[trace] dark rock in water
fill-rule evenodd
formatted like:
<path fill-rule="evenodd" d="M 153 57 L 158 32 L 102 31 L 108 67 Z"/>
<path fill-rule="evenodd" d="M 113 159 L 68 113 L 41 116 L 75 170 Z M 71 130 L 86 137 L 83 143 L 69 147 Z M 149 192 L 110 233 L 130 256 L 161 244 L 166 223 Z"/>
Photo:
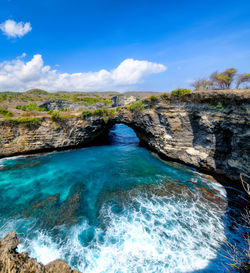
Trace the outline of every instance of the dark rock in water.
<path fill-rule="evenodd" d="M 30 258 L 26 252 L 22 253 L 17 253 L 16 249 L 20 241 L 17 237 L 17 233 L 13 232 L 7 234 L 4 238 L 0 239 L 0 273 L 59 273 L 81 273 L 77 270 L 72 270 L 64 261 L 60 260 L 56 260 L 44 266 L 43 264 L 37 262 L 37 260 L 33 258 Z"/>

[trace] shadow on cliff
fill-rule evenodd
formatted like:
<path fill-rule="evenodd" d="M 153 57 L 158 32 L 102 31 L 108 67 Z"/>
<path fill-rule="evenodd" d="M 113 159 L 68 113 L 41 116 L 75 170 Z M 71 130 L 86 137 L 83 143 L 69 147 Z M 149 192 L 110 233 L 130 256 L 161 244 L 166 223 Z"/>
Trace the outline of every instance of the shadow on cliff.
<path fill-rule="evenodd" d="M 227 208 L 223 220 L 225 231 L 226 240 L 232 244 L 247 248 L 247 243 L 245 246 L 243 237 L 247 231 L 243 230 L 239 231 L 238 226 L 243 222 L 242 217 L 250 201 L 249 196 L 244 191 L 239 179 L 235 179 L 233 180 L 226 176 L 226 173 L 230 175 L 231 174 L 237 173 L 237 168 L 229 165 L 228 162 L 233 156 L 234 149 L 239 149 L 244 151 L 244 139 L 239 143 L 235 143 L 234 134 L 234 128 L 227 122 L 216 121 L 212 124 L 204 124 L 199 113 L 191 113 L 189 117 L 193 135 L 193 148 L 198 147 L 211 154 L 209 154 L 214 160 L 215 168 L 219 173 L 215 173 L 213 170 L 209 171 L 205 161 L 200 162 L 201 167 L 199 168 L 203 173 L 211 174 L 220 183 L 224 186 L 227 194 Z M 225 268 L 223 272 L 234 272 L 233 268 L 228 265 L 233 263 L 233 261 L 224 257 L 228 257 L 225 251 L 227 247 L 225 243 L 219 250 L 215 259 L 211 260 L 207 267 L 201 270 L 192 271 L 195 273 L 207 273 L 218 272 L 216 265 L 223 264 Z M 247 151 L 242 154 L 242 160 L 248 156 Z M 232 238 L 232 230 L 234 233 L 236 237 Z"/>

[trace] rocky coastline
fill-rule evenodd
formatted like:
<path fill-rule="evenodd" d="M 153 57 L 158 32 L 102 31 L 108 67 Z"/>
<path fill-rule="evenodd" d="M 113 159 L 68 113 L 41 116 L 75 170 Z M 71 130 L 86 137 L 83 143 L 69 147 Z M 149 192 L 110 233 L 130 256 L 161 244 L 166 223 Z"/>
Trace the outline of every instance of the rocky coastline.
<path fill-rule="evenodd" d="M 155 96 L 142 101 L 139 107 L 131 107 L 125 104 L 120 106 L 122 100 L 119 100 L 119 106 L 103 112 L 87 112 L 83 115 L 66 117 L 60 116 L 53 119 L 49 117 L 41 117 L 38 122 L 27 121 L 19 123 L 11 120 L 0 120 L 0 158 L 11 156 L 82 147 L 95 144 L 99 141 L 103 142 L 110 129 L 114 124 L 123 123 L 133 128 L 142 143 L 160 156 L 195 167 L 204 172 L 216 175 L 228 179 L 237 187 L 240 173 L 249 174 L 250 143 L 249 145 L 250 127 L 250 91 L 225 92 L 214 92 L 196 92 L 184 97 L 178 97 L 169 95 Z M 36 259 L 30 258 L 27 253 L 17 253 L 18 240 L 16 232 L 11 232 L 0 240 L 0 272 L 12 273 L 16 272 L 61 273 L 76 273 L 80 271 L 73 270 L 63 261 L 57 260 L 45 265 L 38 263 Z M 137 103 L 139 99 L 132 100 Z"/>
<path fill-rule="evenodd" d="M 142 109 L 132 109 L 125 105 L 113 108 L 103 115 L 97 112 L 90 113 L 85 116 L 71 116 L 66 118 L 60 117 L 53 120 L 48 117 L 41 117 L 37 123 L 27 122 L 17 123 L 10 121 L 0 121 L 0 158 L 8 156 L 82 147 L 88 145 L 94 144 L 98 141 L 102 141 L 109 130 L 115 123 L 123 123 L 133 128 L 141 141 L 149 148 L 163 157 L 195 167 L 205 172 L 224 176 L 234 181 L 239 181 L 240 172 L 249 175 L 250 141 L 250 91 L 244 91 L 223 91 L 195 92 L 183 97 L 172 96 L 168 94 L 160 96 L 155 96 L 154 100 L 148 99 L 144 100 Z"/>
<path fill-rule="evenodd" d="M 0 272 L 3 273 L 62 273 L 81 273 L 77 270 L 73 270 L 62 260 L 56 260 L 51 262 L 46 265 L 39 263 L 35 258 L 30 258 L 26 252 L 20 253 L 17 252 L 17 248 L 20 241 L 17 236 L 17 233 L 11 232 L 4 237 L 0 239 Z"/>

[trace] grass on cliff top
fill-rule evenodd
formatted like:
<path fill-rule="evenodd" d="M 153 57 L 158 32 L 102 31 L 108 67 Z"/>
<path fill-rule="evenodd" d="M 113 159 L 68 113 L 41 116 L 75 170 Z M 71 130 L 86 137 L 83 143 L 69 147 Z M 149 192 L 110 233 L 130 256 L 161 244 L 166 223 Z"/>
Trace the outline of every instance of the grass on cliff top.
<path fill-rule="evenodd" d="M 10 124 L 14 125 L 21 124 L 30 125 L 34 125 L 36 126 L 40 124 L 41 119 L 40 119 L 36 117 L 21 117 L 17 118 L 11 118 L 13 119 L 7 118 L 5 119 L 4 122 Z"/>
<path fill-rule="evenodd" d="M 103 98 L 100 98 L 99 95 L 94 95 L 94 97 L 85 96 L 84 94 L 74 94 L 72 98 L 72 102 L 81 104 L 92 105 L 98 103 L 102 103 L 106 105 L 112 104 L 112 100 L 107 99 Z"/>
<path fill-rule="evenodd" d="M 103 104 L 108 105 L 112 104 L 112 100 L 110 100 L 110 93 L 100 93 L 100 94 L 92 92 L 93 93 L 79 92 L 70 92 L 62 91 L 51 93 L 44 90 L 38 89 L 32 89 L 25 92 L 10 92 L 8 91 L 4 92 L 0 92 L 0 102 L 20 102 L 43 102 L 51 100 L 63 100 L 67 101 L 81 104 L 90 105 L 98 103 L 102 103 Z"/>
<path fill-rule="evenodd" d="M 144 103 L 142 103 L 144 102 L 140 100 L 138 101 L 137 101 L 127 106 L 127 109 L 133 112 L 138 112 L 142 111 L 145 107 Z"/>
<path fill-rule="evenodd" d="M 10 111 L 1 107 L 0 110 L 0 115 L 1 115 L 6 118 L 9 118 L 13 116 L 13 113 Z"/>
<path fill-rule="evenodd" d="M 36 104 L 37 103 L 31 103 L 33 104 L 23 105 L 17 105 L 16 108 L 17 109 L 24 111 L 37 111 L 44 112 L 47 110 L 43 107 L 41 107 Z"/>
<path fill-rule="evenodd" d="M 93 116 L 108 117 L 108 116 L 113 117 L 115 114 L 115 109 L 98 109 L 94 110 L 90 110 L 84 111 L 82 113 L 82 118 L 85 119 L 87 118 L 85 117 Z"/>
<path fill-rule="evenodd" d="M 55 111 L 57 112 L 52 112 L 50 118 L 53 122 L 56 122 L 68 119 L 74 117 L 75 117 L 75 115 L 62 113 L 61 111 Z"/>
<path fill-rule="evenodd" d="M 175 90 L 174 90 L 171 92 L 171 96 L 174 96 L 181 97 L 189 95 L 191 92 L 191 90 L 190 89 L 186 89 L 180 88 Z"/>

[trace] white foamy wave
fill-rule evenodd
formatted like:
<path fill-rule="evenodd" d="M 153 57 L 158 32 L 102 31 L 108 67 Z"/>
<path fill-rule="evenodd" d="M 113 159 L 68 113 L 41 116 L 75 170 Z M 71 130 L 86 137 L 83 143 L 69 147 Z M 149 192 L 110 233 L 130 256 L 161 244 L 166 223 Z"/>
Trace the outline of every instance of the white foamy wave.
<path fill-rule="evenodd" d="M 40 232 L 38 232 L 38 236 L 32 240 L 21 244 L 17 247 L 19 252 L 27 251 L 26 244 L 28 245 L 28 249 L 31 254 L 30 255 L 31 257 L 38 258 L 38 260 L 44 264 L 46 264 L 54 260 L 59 259 L 64 257 L 63 249 L 60 248 L 59 244 L 53 242 L 52 238 L 44 233 Z"/>
<path fill-rule="evenodd" d="M 126 273 L 139 272 L 175 272 L 189 272 L 206 268 L 212 259 L 216 258 L 218 250 L 225 239 L 224 226 L 221 218 L 224 211 L 209 206 L 209 202 L 197 199 L 195 203 L 191 200 L 178 200 L 174 197 L 160 196 L 153 196 L 149 199 L 141 196 L 133 197 L 129 202 L 124 204 L 122 213 L 115 213 L 113 205 L 107 201 L 100 210 L 101 228 L 95 228 L 93 238 L 84 246 L 80 240 L 82 234 L 92 227 L 85 221 L 71 228 L 67 233 L 67 238 L 62 241 L 55 242 L 49 235 L 41 234 L 29 242 L 29 252 L 41 262 L 46 263 L 58 258 L 64 259 L 72 266 L 83 272 L 122 272 Z"/>

